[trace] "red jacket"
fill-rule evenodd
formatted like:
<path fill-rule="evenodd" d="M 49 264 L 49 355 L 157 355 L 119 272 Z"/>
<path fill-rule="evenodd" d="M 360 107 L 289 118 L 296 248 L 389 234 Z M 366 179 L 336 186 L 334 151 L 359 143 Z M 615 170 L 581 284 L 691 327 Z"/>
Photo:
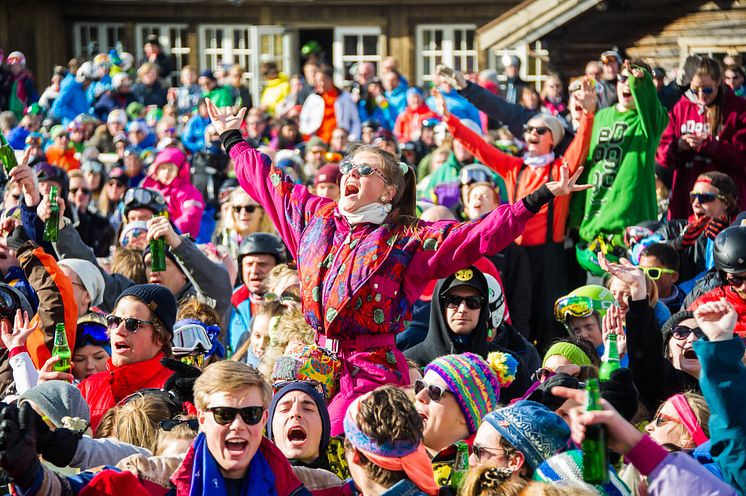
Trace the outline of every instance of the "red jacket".
<path fill-rule="evenodd" d="M 438 116 L 427 105 L 423 103 L 423 105 L 413 111 L 408 105 L 403 113 L 399 115 L 396 120 L 393 132 L 399 143 L 403 143 L 414 140 L 419 135 L 422 123 L 425 119 Z"/>
<path fill-rule="evenodd" d="M 718 130 L 710 130 L 706 114 L 700 114 L 700 106 L 684 94 L 671 111 L 669 123 L 661 138 L 655 160 L 663 167 L 673 171 L 673 182 L 669 207 L 669 219 L 686 219 L 692 212 L 688 196 L 698 176 L 703 173 L 715 170 L 726 173 L 733 178 L 739 190 L 739 210 L 746 210 L 746 99 L 737 96 L 729 89 L 721 87 L 720 91 L 724 91 L 722 107 L 722 124 Z M 705 133 L 711 135 L 696 151 L 679 151 L 678 141 L 682 134 Z"/>
<path fill-rule="evenodd" d="M 162 352 L 149 360 L 116 367 L 109 360 L 107 364 L 107 371 L 95 374 L 82 381 L 78 386 L 79 390 L 89 406 L 91 414 L 91 428 L 95 432 L 105 412 L 136 391 L 146 388 L 162 388 L 168 378 L 172 375 L 173 371 L 162 366 L 160 362 L 164 355 Z"/>
<path fill-rule="evenodd" d="M 742 299 L 734 289 L 730 286 L 720 286 L 708 292 L 701 296 L 691 304 L 689 310 L 693 311 L 703 303 L 717 301 L 724 299 L 734 308 L 737 314 L 737 321 L 735 327 L 734 332 L 741 337 L 746 337 L 746 300 Z"/>

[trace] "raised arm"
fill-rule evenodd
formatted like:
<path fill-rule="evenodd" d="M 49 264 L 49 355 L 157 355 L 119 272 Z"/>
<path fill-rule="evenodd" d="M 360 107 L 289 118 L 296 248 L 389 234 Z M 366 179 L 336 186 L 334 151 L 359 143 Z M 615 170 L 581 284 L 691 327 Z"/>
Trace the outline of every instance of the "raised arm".
<path fill-rule="evenodd" d="M 330 200 L 310 194 L 304 185 L 296 185 L 277 168 L 272 165 L 268 156 L 249 146 L 238 131 L 246 111 L 244 107 L 235 116 L 230 108 L 217 108 L 208 98 L 207 103 L 209 115 L 216 130 L 220 135 L 225 148 L 235 163 L 236 176 L 242 188 L 256 201 L 262 206 L 295 259 L 299 240 L 306 223 L 315 210 Z"/>
<path fill-rule="evenodd" d="M 413 280 L 426 280 L 439 279 L 450 275 L 455 267 L 470 265 L 483 256 L 495 255 L 524 231 L 526 221 L 538 212 L 542 206 L 557 197 L 588 189 L 592 185 L 576 185 L 578 178 L 582 172 L 582 167 L 574 174 L 570 176 L 567 166 L 561 166 L 559 180 L 547 183 L 518 202 L 510 205 L 502 205 L 486 215 L 471 221 L 447 224 L 444 230 L 442 221 L 425 228 L 421 236 L 428 241 L 419 252 L 415 254 L 406 275 Z M 430 244 L 438 246 L 435 250 L 427 249 Z"/>
<path fill-rule="evenodd" d="M 433 90 L 433 96 L 435 100 L 437 112 L 443 116 L 444 120 L 448 126 L 449 132 L 457 139 L 482 163 L 494 170 L 499 174 L 504 176 L 511 170 L 520 168 L 522 161 L 520 158 L 509 155 L 499 150 L 485 141 L 480 135 L 462 124 L 459 118 L 449 112 L 444 96 L 437 90 Z"/>
<path fill-rule="evenodd" d="M 571 173 L 575 172 L 577 168 L 584 164 L 588 156 L 593 128 L 594 114 L 597 107 L 597 96 L 593 86 L 587 77 L 581 81 L 581 91 L 579 92 L 578 103 L 583 109 L 578 129 L 574 137 L 567 148 L 564 154 L 565 163 L 567 164 Z M 556 150 L 560 143 L 554 143 L 554 149 Z"/>
<path fill-rule="evenodd" d="M 486 113 L 489 117 L 499 121 L 508 128 L 514 136 L 522 136 L 522 127 L 536 112 L 528 110 L 520 105 L 509 103 L 503 98 L 478 85 L 465 80 L 460 72 L 454 70 L 444 66 L 437 66 L 436 71 L 466 99 L 480 110 Z"/>
<path fill-rule="evenodd" d="M 636 66 L 631 66 L 627 60 L 625 66 L 630 74 L 629 86 L 641 119 L 644 134 L 648 141 L 653 141 L 657 142 L 665 129 L 669 121 L 668 112 L 659 101 L 651 75 L 643 69 Z"/>

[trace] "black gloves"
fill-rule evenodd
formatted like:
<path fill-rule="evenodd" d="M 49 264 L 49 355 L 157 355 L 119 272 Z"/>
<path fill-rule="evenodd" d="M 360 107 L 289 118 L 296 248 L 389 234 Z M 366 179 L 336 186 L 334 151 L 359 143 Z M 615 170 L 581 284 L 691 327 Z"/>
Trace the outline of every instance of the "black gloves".
<path fill-rule="evenodd" d="M 20 409 L 14 405 L 4 405 L 0 411 L 0 465 L 7 473 L 13 484 L 24 490 L 30 489 L 36 477 L 41 469 L 41 465 L 36 450 L 37 441 L 36 434 L 36 423 L 32 415 L 36 414 L 29 403 L 25 402 L 21 405 Z"/>
<path fill-rule="evenodd" d="M 556 396 L 551 393 L 551 389 L 556 386 L 561 386 L 573 389 L 580 389 L 580 385 L 577 378 L 566 373 L 561 372 L 550 377 L 535 390 L 527 399 L 541 403 L 549 409 L 555 411 L 565 403 L 566 399 Z"/>
<path fill-rule="evenodd" d="M 51 430 L 44 420 L 34 411 L 32 410 L 30 415 L 36 427 L 36 444 L 37 452 L 42 455 L 45 460 L 59 467 L 67 467 L 71 462 L 77 450 L 78 443 L 82 435 L 65 428 L 59 428 L 55 430 Z"/>
<path fill-rule="evenodd" d="M 194 396 L 193 391 L 194 383 L 201 374 L 201 369 L 185 364 L 178 360 L 170 358 L 162 358 L 161 364 L 174 372 L 164 385 L 164 389 L 173 392 L 181 402 L 188 402 L 194 404 Z"/>
<path fill-rule="evenodd" d="M 612 373 L 609 380 L 600 382 L 600 391 L 602 398 L 606 399 L 622 416 L 625 420 L 630 421 L 636 414 L 638 407 L 638 401 L 639 393 L 634 383 L 632 370 L 628 368 L 620 368 Z"/>

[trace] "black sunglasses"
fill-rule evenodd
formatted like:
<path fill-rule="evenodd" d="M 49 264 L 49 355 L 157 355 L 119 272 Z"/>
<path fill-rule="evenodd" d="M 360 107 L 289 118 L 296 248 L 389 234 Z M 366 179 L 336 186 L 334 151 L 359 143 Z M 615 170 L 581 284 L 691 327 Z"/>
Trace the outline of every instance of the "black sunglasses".
<path fill-rule="evenodd" d="M 735 276 L 731 275 L 728 277 L 726 277 L 726 284 L 736 287 L 741 286 L 745 283 L 746 283 L 746 276 Z"/>
<path fill-rule="evenodd" d="M 264 406 L 251 406 L 242 408 L 224 407 L 215 407 L 207 408 L 206 411 L 211 412 L 213 415 L 216 422 L 220 425 L 227 425 L 233 422 L 237 415 L 240 415 L 243 421 L 248 425 L 256 425 L 261 421 L 264 410 Z"/>
<path fill-rule="evenodd" d="M 415 381 L 414 390 L 416 395 L 420 393 L 423 389 L 427 388 L 428 396 L 432 401 L 439 402 L 446 393 L 451 393 L 449 390 L 436 385 L 429 385 L 422 380 L 420 379 Z"/>
<path fill-rule="evenodd" d="M 153 326 L 155 322 L 142 320 L 134 318 L 122 318 L 114 315 L 110 315 L 106 317 L 107 322 L 107 326 L 109 330 L 114 330 L 118 328 L 124 320 L 125 325 L 125 329 L 130 333 L 135 333 L 139 330 L 140 326 L 148 324 Z"/>
<path fill-rule="evenodd" d="M 674 339 L 681 340 L 686 340 L 692 332 L 698 338 L 702 338 L 704 335 L 699 327 L 691 328 L 681 325 L 677 325 L 672 330 L 672 335 Z"/>
<path fill-rule="evenodd" d="M 464 301 L 468 309 L 475 310 L 482 308 L 484 301 L 484 297 L 477 295 L 469 296 L 465 297 L 454 295 L 447 295 L 442 298 L 444 298 L 444 302 L 448 308 L 458 308 Z"/>
<path fill-rule="evenodd" d="M 87 188 L 71 188 L 70 191 L 73 195 L 80 191 L 87 195 L 91 194 L 91 190 Z"/>
<path fill-rule="evenodd" d="M 690 192 L 689 196 L 690 198 L 690 203 L 692 203 L 696 200 L 698 200 L 700 204 L 710 203 L 719 198 L 722 200 L 724 197 L 716 193 L 700 193 Z"/>
<path fill-rule="evenodd" d="M 239 213 L 243 210 L 251 214 L 252 213 L 259 207 L 255 205 L 242 205 L 240 206 L 233 206 L 232 208 L 234 213 Z"/>
<path fill-rule="evenodd" d="M 160 429 L 166 431 L 170 431 L 176 427 L 180 425 L 185 424 L 193 431 L 198 431 L 199 427 L 199 423 L 198 419 L 171 419 L 162 421 L 159 424 Z"/>
<path fill-rule="evenodd" d="M 531 133 L 532 131 L 536 131 L 539 135 L 543 135 L 550 131 L 551 130 L 547 127 L 543 126 L 538 126 L 538 127 L 527 125 L 523 125 L 523 129 L 525 133 Z"/>

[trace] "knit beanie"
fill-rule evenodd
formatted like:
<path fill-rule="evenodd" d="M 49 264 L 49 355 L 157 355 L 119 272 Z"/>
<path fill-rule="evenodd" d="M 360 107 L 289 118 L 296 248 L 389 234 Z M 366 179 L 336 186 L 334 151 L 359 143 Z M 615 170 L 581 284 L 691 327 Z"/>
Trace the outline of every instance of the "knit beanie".
<path fill-rule="evenodd" d="M 67 267 L 77 274 L 91 299 L 91 306 L 94 307 L 99 305 L 103 302 L 105 283 L 102 275 L 99 269 L 89 261 L 81 259 L 63 259 L 58 262 L 58 265 Z"/>
<path fill-rule="evenodd" d="M 602 484 L 589 484 L 583 481 L 583 456 L 582 451 L 575 449 L 551 457 L 535 469 L 533 480 L 570 487 L 576 487 L 586 489 L 595 494 L 614 496 L 629 496 L 631 492 L 611 465 L 608 466 L 609 482 Z"/>
<path fill-rule="evenodd" d="M 524 454 L 526 461 L 532 468 L 536 468 L 547 459 L 567 448 L 570 442 L 570 428 L 564 420 L 545 406 L 537 402 L 526 400 L 521 400 L 506 407 L 498 409 L 488 414 L 483 420 L 491 426 L 517 450 Z"/>
<path fill-rule="evenodd" d="M 464 353 L 443 356 L 436 359 L 426 367 L 425 372 L 432 371 L 438 374 L 444 381 L 454 396 L 466 420 L 470 435 L 475 433 L 484 416 L 498 406 L 500 387 L 498 377 L 485 360 L 473 353 Z"/>
<path fill-rule="evenodd" d="M 168 332 L 173 334 L 173 327 L 176 319 L 177 307 L 177 303 L 172 293 L 164 286 L 156 284 L 142 284 L 132 286 L 124 290 L 119 296 L 115 304 L 115 307 L 121 299 L 127 296 L 131 296 L 141 301 L 152 311 L 165 327 Z"/>
<path fill-rule="evenodd" d="M 44 415 L 58 428 L 66 427 L 62 419 L 66 417 L 78 418 L 90 423 L 90 409 L 76 386 L 64 381 L 55 380 L 43 382 L 24 392 L 21 396 L 21 401 L 26 400 L 33 402 Z"/>
<path fill-rule="evenodd" d="M 548 114 L 541 113 L 535 115 L 530 119 L 536 119 L 541 121 L 549 128 L 552 135 L 553 141 L 552 149 L 557 147 L 564 137 L 565 133 L 565 129 L 560 120 L 556 117 Z"/>
<path fill-rule="evenodd" d="M 267 438 L 274 442 L 272 427 L 272 421 L 277 407 L 280 400 L 287 394 L 294 391 L 301 391 L 306 394 L 313 400 L 317 407 L 321 419 L 322 431 L 319 450 L 319 455 L 323 456 L 329 443 L 330 437 L 330 418 L 323 394 L 317 390 L 312 382 L 306 381 L 290 381 L 284 384 L 280 383 L 281 387 L 273 396 L 268 412 L 268 417 L 266 425 Z"/>
<path fill-rule="evenodd" d="M 551 346 L 544 355 L 542 366 L 545 366 L 549 357 L 557 355 L 563 356 L 573 364 L 579 366 L 591 366 L 592 364 L 590 359 L 583 350 L 576 345 L 570 342 L 560 341 Z"/>

